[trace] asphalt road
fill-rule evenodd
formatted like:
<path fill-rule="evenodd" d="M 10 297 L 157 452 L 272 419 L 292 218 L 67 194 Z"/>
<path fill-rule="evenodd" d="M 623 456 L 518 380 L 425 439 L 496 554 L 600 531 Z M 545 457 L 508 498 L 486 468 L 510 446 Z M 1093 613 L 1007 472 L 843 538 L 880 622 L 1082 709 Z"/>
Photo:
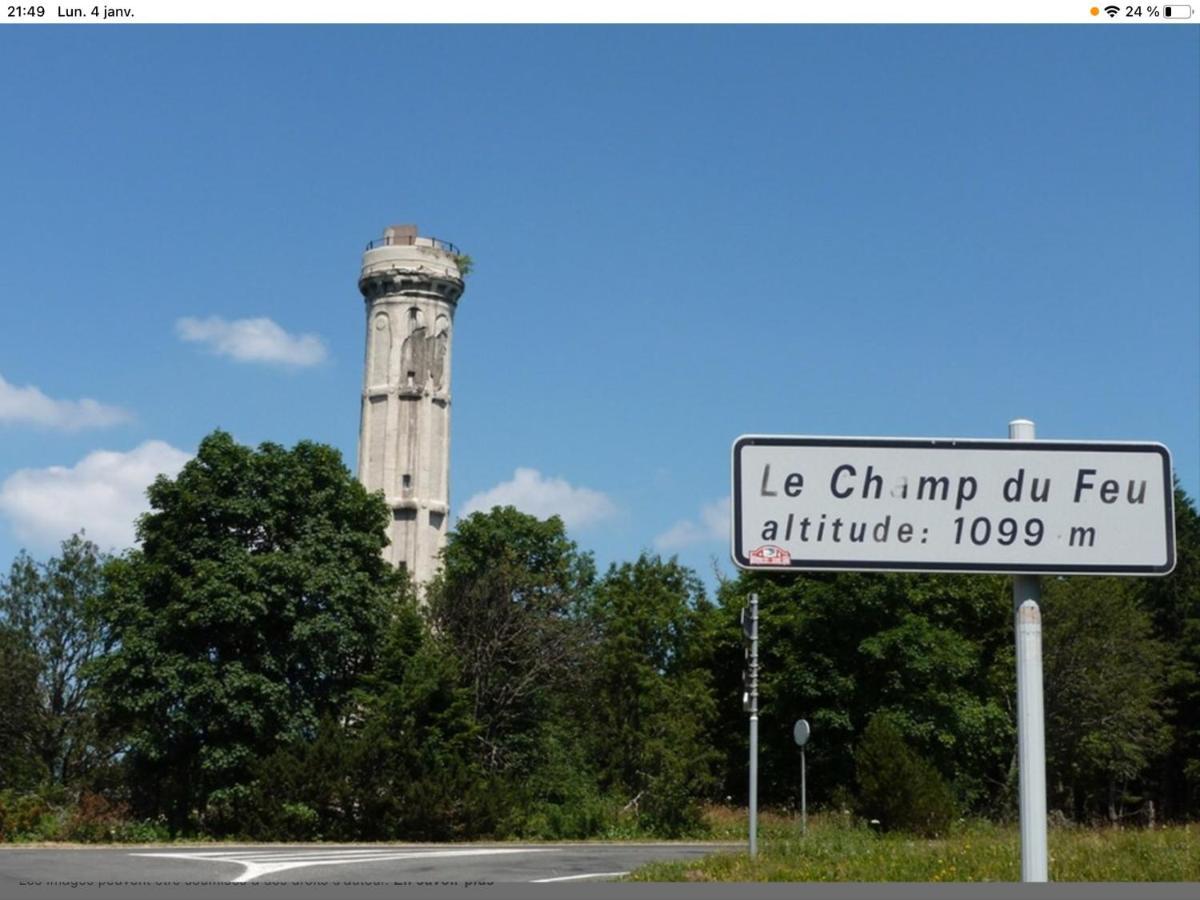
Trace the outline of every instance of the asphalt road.
<path fill-rule="evenodd" d="M 0 848 L 0 887 L 55 882 L 115 883 L 126 882 L 290 882 L 335 881 L 418 885 L 441 882 L 524 883 L 585 882 L 611 880 L 649 861 L 698 857 L 732 845 L 663 843 L 574 844 L 266 845 L 204 845 L 104 848 Z"/>

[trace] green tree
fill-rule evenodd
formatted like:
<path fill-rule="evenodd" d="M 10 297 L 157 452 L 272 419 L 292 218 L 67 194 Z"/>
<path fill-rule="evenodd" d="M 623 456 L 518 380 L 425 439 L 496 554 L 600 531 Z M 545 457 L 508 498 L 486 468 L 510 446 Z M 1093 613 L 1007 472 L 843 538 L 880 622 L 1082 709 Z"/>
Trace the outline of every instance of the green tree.
<path fill-rule="evenodd" d="M 586 691 L 589 629 L 585 611 L 595 575 L 594 562 L 569 539 L 558 516 L 543 521 L 508 506 L 476 513 L 459 522 L 444 551 L 442 575 L 429 586 L 427 594 L 433 630 L 457 666 L 471 701 L 476 761 L 483 778 L 473 813 L 479 832 L 536 837 L 583 836 L 601 820 L 595 777 L 581 748 L 583 733 L 577 708 Z"/>
<path fill-rule="evenodd" d="M 254 766 L 255 783 L 238 816 L 245 834 L 256 839 L 386 840 L 444 840 L 477 836 L 481 824 L 475 810 L 483 780 L 474 758 L 474 724 L 470 715 L 470 700 L 454 661 L 430 632 L 410 597 L 399 606 L 387 630 L 377 665 L 356 693 L 352 712 L 341 720 L 324 717 L 314 741 L 281 748 Z"/>
<path fill-rule="evenodd" d="M 196 456 L 173 480 L 160 476 L 148 491 L 151 509 L 137 524 L 141 547 L 108 566 L 109 589 L 97 608 L 115 643 L 113 651 L 96 662 L 96 674 L 108 725 L 123 737 L 135 807 L 143 814 L 166 813 L 173 828 L 232 829 L 231 813 L 248 793 L 253 761 L 278 749 L 313 740 L 323 716 L 339 717 L 360 676 L 370 669 L 401 581 L 381 556 L 390 515 L 381 497 L 369 495 L 345 468 L 336 449 L 303 441 L 290 450 L 267 442 L 254 451 L 219 430 L 202 440 Z"/>
<path fill-rule="evenodd" d="M 699 822 L 699 802 L 712 792 L 715 754 L 705 737 L 716 710 L 708 671 L 699 667 L 696 644 L 701 619 L 709 608 L 699 579 L 676 561 L 643 554 L 636 562 L 612 566 L 597 586 L 588 614 L 596 640 L 590 667 L 593 679 L 586 694 L 588 713 L 586 724 L 602 789 L 619 795 L 649 829 L 675 834 Z"/>
<path fill-rule="evenodd" d="M 459 664 L 472 699 L 472 714 L 479 727 L 480 760 L 489 771 L 505 770 L 538 754 L 537 733 L 564 696 L 581 687 L 581 665 L 585 634 L 578 615 L 582 596 L 589 590 L 594 577 L 594 563 L 569 540 L 558 516 L 543 521 L 507 506 L 462 519 L 450 536 L 443 555 L 444 571 L 428 588 L 429 611 L 436 631 L 443 636 Z"/>
<path fill-rule="evenodd" d="M 451 840 L 478 836 L 490 824 L 478 812 L 484 787 L 483 773 L 476 754 L 478 727 L 471 715 L 471 694 L 462 682 L 459 665 L 444 641 L 424 631 L 419 644 L 406 654 L 396 640 L 391 642 L 387 652 L 395 672 L 365 702 L 357 763 L 366 819 L 379 823 L 380 837 L 426 840 Z"/>
<path fill-rule="evenodd" d="M 36 743 L 47 773 L 59 784 L 72 784 L 107 758 L 106 748 L 98 746 L 87 672 L 89 663 L 105 650 L 105 635 L 95 613 L 95 604 L 104 591 L 103 569 L 109 558 L 80 532 L 62 543 L 60 555 L 38 564 L 24 551 L 15 558 L 8 576 L 0 580 L 0 622 L 14 631 L 32 654 L 38 666 L 38 698 L 42 705 L 42 723 Z"/>
<path fill-rule="evenodd" d="M 11 789 L 23 790 L 33 787 L 45 778 L 46 768 L 41 752 L 45 727 L 44 710 L 40 701 L 39 672 L 38 660 L 30 650 L 24 636 L 11 627 L 0 624 L 0 791 Z"/>
<path fill-rule="evenodd" d="M 884 830 L 906 830 L 932 837 L 945 832 L 956 813 L 954 795 L 935 768 L 913 749 L 898 725 L 885 712 L 872 716 L 862 734 L 855 751 L 856 774 L 859 788 L 859 809 L 864 816 L 879 821 Z"/>
<path fill-rule="evenodd" d="M 1124 579 L 1091 577 L 1043 579 L 1043 669 L 1048 783 L 1056 800 L 1079 820 L 1103 812 L 1115 821 L 1129 790 L 1155 758 L 1167 748 L 1170 736 L 1162 714 L 1167 648 L 1153 638 L 1150 617 L 1136 604 L 1136 584 Z"/>
<path fill-rule="evenodd" d="M 1004 791 L 1013 750 L 1011 597 L 1004 578 L 833 573 L 787 576 L 747 573 L 723 586 L 709 631 L 719 702 L 719 721 L 712 738 L 725 748 L 726 793 L 745 796 L 746 717 L 741 708 L 742 637 L 737 615 L 752 591 L 760 597 L 760 785 L 765 802 L 799 802 L 798 754 L 790 733 L 795 719 L 806 718 L 814 730 L 807 752 L 810 771 L 821 775 L 810 779 L 811 801 L 822 803 L 854 787 L 853 751 L 867 722 L 878 712 L 886 712 L 918 752 L 951 781 L 965 806 L 984 808 Z"/>
<path fill-rule="evenodd" d="M 1165 713 L 1171 730 L 1170 743 L 1152 774 L 1154 792 L 1159 809 L 1166 818 L 1193 818 L 1200 815 L 1200 517 L 1194 500 L 1180 488 L 1177 480 L 1174 497 L 1176 544 L 1176 567 L 1168 577 L 1139 579 L 1140 604 L 1151 614 L 1155 636 L 1167 650 L 1164 677 L 1168 705 Z"/>

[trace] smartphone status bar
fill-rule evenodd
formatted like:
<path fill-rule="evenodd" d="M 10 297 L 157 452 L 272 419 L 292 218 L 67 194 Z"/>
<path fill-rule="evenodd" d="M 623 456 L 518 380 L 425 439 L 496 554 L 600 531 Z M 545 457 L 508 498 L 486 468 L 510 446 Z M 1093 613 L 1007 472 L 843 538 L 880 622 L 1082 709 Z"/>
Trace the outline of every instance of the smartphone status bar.
<path fill-rule="evenodd" d="M 466 24 L 590 23 L 601 24 L 1050 24 L 1181 24 L 1197 22 L 1194 6 L 1183 4 L 1097 5 L 1079 2 L 910 2 L 857 0 L 853 3 L 752 0 L 718 3 L 707 0 L 575 0 L 569 3 L 540 0 L 439 0 L 435 3 L 403 3 L 392 0 L 132 0 L 109 0 L 108 4 L 35 2 L 0 5 L 0 24 L 288 24 Z"/>

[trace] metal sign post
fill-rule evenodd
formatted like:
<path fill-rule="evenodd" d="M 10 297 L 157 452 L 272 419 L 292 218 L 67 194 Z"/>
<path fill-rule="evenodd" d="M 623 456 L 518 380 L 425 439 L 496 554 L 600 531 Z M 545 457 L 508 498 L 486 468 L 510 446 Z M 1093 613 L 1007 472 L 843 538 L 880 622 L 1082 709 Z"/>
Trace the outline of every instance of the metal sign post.
<path fill-rule="evenodd" d="M 809 724 L 806 719 L 798 719 L 794 726 L 793 733 L 794 739 L 801 750 L 801 798 L 802 834 L 806 834 L 807 828 L 806 779 L 806 770 L 805 747 L 811 732 Z"/>
<path fill-rule="evenodd" d="M 757 853 L 757 767 L 758 743 L 758 594 L 751 594 L 748 607 L 742 610 L 743 633 L 749 645 L 748 666 L 744 674 L 743 706 L 750 715 L 749 795 L 749 855 L 753 860 Z"/>
<path fill-rule="evenodd" d="M 1041 597 L 1039 576 L 1035 574 L 1014 574 L 1013 579 L 1016 654 L 1018 759 L 1019 763 L 1019 810 L 1021 841 L 1022 882 L 1048 882 L 1048 866 L 1042 658 L 1042 632 L 1039 602 Z M 1020 441 L 1035 440 L 1035 425 L 1031 420 L 1017 419 L 1009 423 L 1009 439 Z"/>

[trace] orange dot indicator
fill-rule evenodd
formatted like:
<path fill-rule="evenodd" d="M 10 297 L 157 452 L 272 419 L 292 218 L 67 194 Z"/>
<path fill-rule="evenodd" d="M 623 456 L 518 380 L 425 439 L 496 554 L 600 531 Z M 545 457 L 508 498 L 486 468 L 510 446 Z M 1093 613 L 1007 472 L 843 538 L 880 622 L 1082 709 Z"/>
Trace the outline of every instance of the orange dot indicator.
<path fill-rule="evenodd" d="M 1089 13 L 1093 16 L 1098 16 L 1100 11 L 1098 7 L 1092 6 Z"/>

